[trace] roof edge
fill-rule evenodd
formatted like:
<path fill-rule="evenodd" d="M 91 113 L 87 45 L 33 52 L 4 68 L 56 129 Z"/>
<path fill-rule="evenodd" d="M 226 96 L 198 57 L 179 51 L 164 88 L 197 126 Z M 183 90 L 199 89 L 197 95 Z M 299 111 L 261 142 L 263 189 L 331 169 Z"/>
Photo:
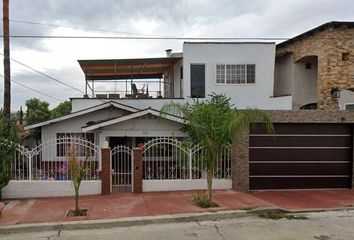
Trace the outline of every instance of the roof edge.
<path fill-rule="evenodd" d="M 331 21 L 318 26 L 307 31 L 296 36 L 281 43 L 277 44 L 277 48 L 281 48 L 300 40 L 304 37 L 309 36 L 307 35 L 312 35 L 319 31 L 323 31 L 328 28 L 332 27 L 336 28 L 337 27 L 343 26 L 347 26 L 351 28 L 354 27 L 354 21 Z"/>

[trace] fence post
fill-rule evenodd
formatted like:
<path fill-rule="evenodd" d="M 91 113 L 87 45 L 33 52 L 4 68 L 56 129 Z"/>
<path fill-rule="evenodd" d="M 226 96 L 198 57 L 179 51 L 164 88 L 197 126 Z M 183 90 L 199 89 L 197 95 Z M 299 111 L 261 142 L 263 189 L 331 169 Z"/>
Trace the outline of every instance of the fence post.
<path fill-rule="evenodd" d="M 189 179 L 193 179 L 192 172 L 192 149 L 189 149 L 189 177 L 190 175 Z"/>
<path fill-rule="evenodd" d="M 142 177 L 143 164 L 142 160 L 143 150 L 143 146 L 138 146 L 140 147 L 133 148 L 133 164 L 134 168 L 133 177 L 133 192 L 136 193 L 142 193 Z"/>
<path fill-rule="evenodd" d="M 108 147 L 104 148 L 101 148 L 101 162 L 102 167 L 101 174 L 101 193 L 102 195 L 106 195 L 111 193 L 111 149 Z"/>
<path fill-rule="evenodd" d="M 31 182 L 32 178 L 32 160 L 33 156 L 31 152 L 28 156 L 28 170 L 29 172 L 28 173 L 29 179 Z"/>

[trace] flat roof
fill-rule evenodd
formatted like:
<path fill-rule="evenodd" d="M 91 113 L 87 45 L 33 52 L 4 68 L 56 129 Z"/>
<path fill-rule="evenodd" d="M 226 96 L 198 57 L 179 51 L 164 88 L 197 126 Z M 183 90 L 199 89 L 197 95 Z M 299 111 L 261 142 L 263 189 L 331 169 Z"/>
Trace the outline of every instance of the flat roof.
<path fill-rule="evenodd" d="M 103 80 L 130 79 L 143 79 L 162 78 L 162 75 L 171 67 L 183 57 L 165 57 L 163 58 L 148 58 L 126 59 L 114 59 L 82 60 L 78 60 L 79 64 L 85 75 L 86 80 L 92 80 L 96 81 Z"/>
<path fill-rule="evenodd" d="M 279 48 L 284 47 L 288 45 L 304 38 L 305 37 L 313 35 L 318 32 L 321 31 L 323 31 L 328 28 L 335 28 L 339 27 L 346 26 L 350 28 L 354 27 L 354 22 L 344 21 L 331 21 L 333 22 L 328 22 L 312 29 L 294 37 L 281 43 L 277 44 L 277 48 Z"/>

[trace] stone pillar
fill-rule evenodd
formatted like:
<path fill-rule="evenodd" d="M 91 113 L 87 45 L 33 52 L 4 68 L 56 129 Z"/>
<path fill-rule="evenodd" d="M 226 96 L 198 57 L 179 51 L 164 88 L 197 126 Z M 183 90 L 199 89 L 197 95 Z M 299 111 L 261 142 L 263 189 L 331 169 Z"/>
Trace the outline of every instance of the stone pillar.
<path fill-rule="evenodd" d="M 111 193 L 111 149 L 109 148 L 102 148 L 101 151 L 102 162 L 101 179 L 101 185 L 102 183 L 101 189 L 101 193 L 102 195 L 106 195 Z"/>
<path fill-rule="evenodd" d="M 133 192 L 136 193 L 142 193 L 142 179 L 143 175 L 142 173 L 143 167 L 142 162 L 143 146 L 138 146 L 140 147 L 133 148 L 133 165 L 134 169 L 133 174 L 134 174 L 133 181 Z"/>
<path fill-rule="evenodd" d="M 240 131 L 237 137 L 235 147 L 233 151 L 233 157 L 232 178 L 232 186 L 234 190 L 245 192 L 249 192 L 249 129 L 247 128 Z"/>

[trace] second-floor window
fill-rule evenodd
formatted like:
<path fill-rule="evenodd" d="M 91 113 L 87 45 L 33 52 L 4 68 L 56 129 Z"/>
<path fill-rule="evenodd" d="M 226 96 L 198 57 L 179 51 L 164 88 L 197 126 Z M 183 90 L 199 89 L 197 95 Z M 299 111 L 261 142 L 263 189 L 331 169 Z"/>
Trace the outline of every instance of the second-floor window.
<path fill-rule="evenodd" d="M 254 64 L 217 64 L 216 67 L 216 83 L 219 84 L 254 84 L 255 82 L 256 75 L 255 71 L 256 69 L 256 65 Z"/>

